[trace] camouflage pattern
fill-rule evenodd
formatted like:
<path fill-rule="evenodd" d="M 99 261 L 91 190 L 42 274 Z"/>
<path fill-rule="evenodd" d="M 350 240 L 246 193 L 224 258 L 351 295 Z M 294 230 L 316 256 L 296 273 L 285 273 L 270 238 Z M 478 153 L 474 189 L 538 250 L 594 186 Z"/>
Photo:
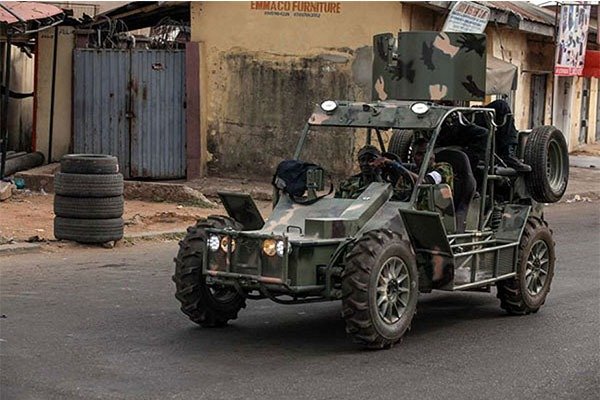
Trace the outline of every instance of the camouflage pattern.
<path fill-rule="evenodd" d="M 427 174 L 434 171 L 438 172 L 442 178 L 442 183 L 447 184 L 451 190 L 453 190 L 454 182 L 454 173 L 450 164 L 443 162 L 432 164 L 427 170 Z M 420 191 L 415 206 L 416 209 L 421 210 L 428 210 L 433 211 L 433 207 L 430 204 L 429 197 L 426 195 L 427 191 Z M 413 186 L 411 182 L 408 182 L 404 176 L 401 176 L 396 186 L 399 193 L 404 193 L 412 191 Z M 433 202 L 433 198 L 431 198 L 431 202 Z"/>
<path fill-rule="evenodd" d="M 443 100 L 462 101 L 483 100 L 485 96 L 486 72 L 486 36 L 482 34 L 443 32 L 412 32 L 399 32 L 397 39 L 390 33 L 381 34 L 374 36 L 373 48 L 374 58 L 372 80 L 372 99 L 385 101 L 393 99 L 408 100 Z"/>
<path fill-rule="evenodd" d="M 361 174 L 357 174 L 339 183 L 338 187 L 335 192 L 335 196 L 333 196 L 337 198 L 352 199 L 356 199 L 367 187 L 370 183 L 364 182 Z"/>
<path fill-rule="evenodd" d="M 429 103 L 430 108 L 428 112 L 423 115 L 418 115 L 411 111 L 410 106 L 415 102 L 389 100 L 370 103 L 342 101 L 336 101 L 337 108 L 329 112 L 323 111 L 318 103 L 307 123 L 311 126 L 346 127 L 361 128 L 396 129 L 418 129 L 429 130 L 434 129 L 441 123 L 444 116 L 452 107 L 448 107 Z"/>

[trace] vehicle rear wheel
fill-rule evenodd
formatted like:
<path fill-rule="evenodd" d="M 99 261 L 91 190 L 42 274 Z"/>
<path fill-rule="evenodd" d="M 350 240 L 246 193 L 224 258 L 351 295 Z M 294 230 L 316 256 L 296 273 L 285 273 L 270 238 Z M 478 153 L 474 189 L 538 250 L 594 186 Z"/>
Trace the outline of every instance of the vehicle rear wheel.
<path fill-rule="evenodd" d="M 554 272 L 555 254 L 552 233 L 545 221 L 531 216 L 527 222 L 519 247 L 519 259 L 516 277 L 498 282 L 497 287 L 497 296 L 501 302 L 501 307 L 511 314 L 523 315 L 537 312 L 544 303 L 550 287 Z"/>
<path fill-rule="evenodd" d="M 206 219 L 200 220 L 195 226 L 188 228 L 188 234 L 180 243 L 180 248 L 175 261 L 175 273 L 172 278 L 176 286 L 175 297 L 181 302 L 181 310 L 194 322 L 204 327 L 210 327 L 225 326 L 229 320 L 236 319 L 240 309 L 245 307 L 245 298 L 233 289 L 220 286 L 208 285 L 206 281 L 206 276 L 202 274 L 203 252 L 205 251 L 207 238 L 206 229 L 211 228 L 223 229 L 229 227 L 236 230 L 241 230 L 242 226 L 231 218 L 222 216 L 210 216 Z"/>
<path fill-rule="evenodd" d="M 418 294 L 418 275 L 415 258 L 408 243 L 399 235 L 387 230 L 377 230 L 366 233 L 346 256 L 346 266 L 342 275 L 342 315 L 346 322 L 346 331 L 354 336 L 355 341 L 369 348 L 387 348 L 399 341 L 409 327 L 416 310 Z"/>
<path fill-rule="evenodd" d="M 568 149 L 564 136 L 560 130 L 553 126 L 541 126 L 533 129 L 528 138 L 525 147 L 524 161 L 531 166 L 532 171 L 525 176 L 526 184 L 533 198 L 539 202 L 551 203 L 560 200 L 566 189 L 568 183 L 569 171 L 569 166 Z"/>
<path fill-rule="evenodd" d="M 402 162 L 411 162 L 410 158 L 412 157 L 412 144 L 414 136 L 413 130 L 397 130 L 393 132 L 393 133 L 388 146 L 388 151 L 395 154 L 400 157 Z"/>

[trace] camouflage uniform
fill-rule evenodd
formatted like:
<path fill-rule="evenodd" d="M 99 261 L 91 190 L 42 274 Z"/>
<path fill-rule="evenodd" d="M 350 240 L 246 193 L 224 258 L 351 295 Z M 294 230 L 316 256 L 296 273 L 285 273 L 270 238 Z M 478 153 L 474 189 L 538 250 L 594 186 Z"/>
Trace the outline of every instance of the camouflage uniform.
<path fill-rule="evenodd" d="M 341 182 L 340 183 L 335 193 L 334 197 L 339 198 L 355 199 L 368 187 L 371 182 L 364 182 L 361 174 L 357 174 Z"/>
<path fill-rule="evenodd" d="M 433 183 L 433 178 L 427 179 L 429 174 L 432 172 L 437 172 L 441 177 L 441 183 L 448 184 L 451 190 L 453 190 L 454 174 L 451 166 L 449 163 L 441 162 L 437 162 L 428 168 L 424 183 Z M 405 176 L 401 176 L 396 186 L 396 190 L 400 193 L 404 193 L 404 195 L 412 191 L 412 184 L 406 180 Z M 427 199 L 424 195 L 425 191 L 420 193 L 423 194 L 419 196 L 416 203 L 416 208 L 422 210 L 427 208 Z M 418 171 L 414 171 L 412 172 L 418 173 Z"/>

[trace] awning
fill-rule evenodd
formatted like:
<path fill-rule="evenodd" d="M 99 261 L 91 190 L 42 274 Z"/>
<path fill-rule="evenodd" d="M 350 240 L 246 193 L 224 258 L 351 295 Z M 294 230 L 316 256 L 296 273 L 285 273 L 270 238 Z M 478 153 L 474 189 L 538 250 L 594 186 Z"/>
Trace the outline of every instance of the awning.
<path fill-rule="evenodd" d="M 26 22 L 34 20 L 40 20 L 64 13 L 62 9 L 47 3 L 23 2 L 0 2 L 0 22 L 2 22 L 10 25 L 19 22 Z"/>
<path fill-rule="evenodd" d="M 600 51 L 587 50 L 586 52 L 584 68 L 582 72 L 582 76 L 589 77 L 593 77 L 600 78 Z"/>
<path fill-rule="evenodd" d="M 503 94 L 509 94 L 512 90 L 516 90 L 517 86 L 517 72 L 518 70 L 516 66 L 510 63 L 490 55 L 488 54 L 486 64 L 486 95 Z"/>

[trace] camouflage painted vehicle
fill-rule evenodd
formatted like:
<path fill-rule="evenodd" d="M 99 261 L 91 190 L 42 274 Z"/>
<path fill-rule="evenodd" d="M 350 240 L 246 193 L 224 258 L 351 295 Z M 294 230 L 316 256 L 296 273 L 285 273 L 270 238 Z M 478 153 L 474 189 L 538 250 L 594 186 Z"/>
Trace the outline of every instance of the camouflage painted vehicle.
<path fill-rule="evenodd" d="M 416 310 L 419 292 L 479 290 L 490 291 L 495 284 L 502 308 L 513 314 L 527 314 L 538 311 L 548 294 L 554 271 L 555 254 L 552 233 L 544 219 L 543 204 L 549 191 L 560 198 L 566 185 L 563 144 L 552 126 L 521 133 L 520 152 L 534 169 L 527 175 L 497 164 L 494 158 L 495 126 L 492 109 L 446 106 L 419 99 L 408 101 L 389 100 L 366 103 L 330 100 L 316 106 L 305 127 L 295 152 L 295 159 L 299 158 L 309 135 L 316 131 L 336 129 L 364 131 L 367 144 L 377 143 L 382 151 L 387 150 L 384 131 L 396 130 L 416 132 L 428 140 L 425 158 L 412 189 L 402 201 L 391 200 L 394 188 L 386 181 L 373 182 L 357 198 L 349 199 L 318 195 L 324 186 L 322 169 L 315 167 L 306 174 L 306 193 L 300 202 L 285 192 L 277 191 L 272 214 L 264 222 L 250 196 L 222 192 L 221 197 L 229 215 L 210 217 L 189 228 L 187 237 L 181 242 L 173 278 L 182 310 L 193 321 L 203 326 L 220 326 L 235 318 L 248 299 L 270 299 L 278 303 L 289 304 L 340 300 L 347 331 L 358 343 L 371 348 L 386 348 L 399 341 L 410 325 Z M 472 171 L 467 158 L 460 148 L 435 146 L 445 121 L 465 124 L 478 114 L 485 119 L 489 128 L 485 159 L 478 171 Z M 434 153 L 437 160 L 450 163 L 455 171 L 453 191 L 445 184 L 424 184 L 428 161 Z M 424 199 L 426 205 L 417 207 L 417 199 Z"/>

